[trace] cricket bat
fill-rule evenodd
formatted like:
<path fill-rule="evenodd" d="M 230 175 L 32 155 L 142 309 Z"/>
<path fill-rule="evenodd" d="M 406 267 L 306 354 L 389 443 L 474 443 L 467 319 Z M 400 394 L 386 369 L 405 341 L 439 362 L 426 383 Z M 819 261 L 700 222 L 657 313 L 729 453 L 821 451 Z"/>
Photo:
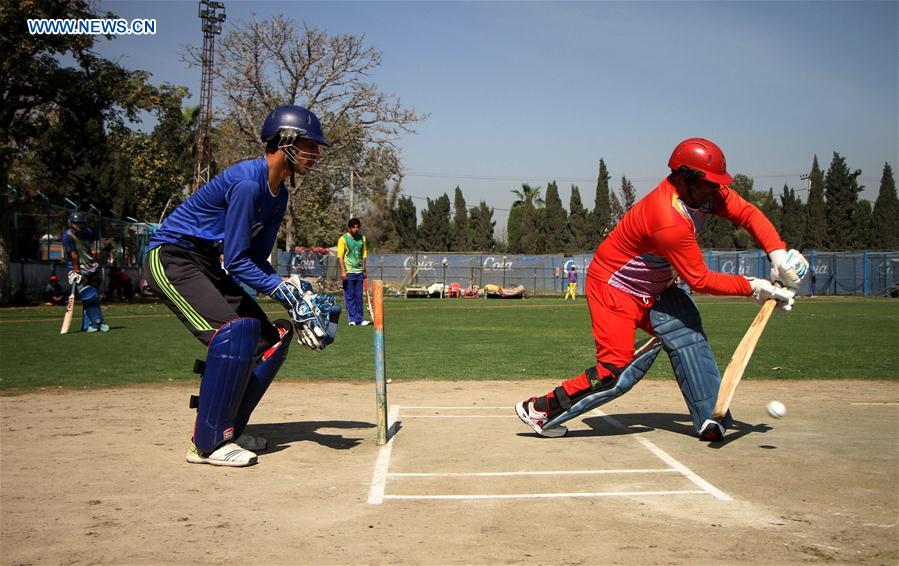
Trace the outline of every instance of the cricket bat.
<path fill-rule="evenodd" d="M 364 277 L 363 282 L 363 286 L 365 293 L 367 301 L 368 311 L 370 315 L 372 321 L 374 322 L 375 318 L 373 309 L 372 305 L 371 294 L 369 289 L 367 277 Z"/>
<path fill-rule="evenodd" d="M 60 332 L 60 334 L 66 334 L 70 327 L 74 311 L 75 293 L 76 286 L 72 284 L 72 289 L 66 304 L 66 309 Z"/>
<path fill-rule="evenodd" d="M 735 390 L 743 375 L 756 346 L 776 305 L 776 299 L 768 299 L 763 304 L 758 314 L 753 321 L 735 351 L 724 372 L 712 416 L 715 420 L 720 420 L 727 413 L 734 395 Z"/>

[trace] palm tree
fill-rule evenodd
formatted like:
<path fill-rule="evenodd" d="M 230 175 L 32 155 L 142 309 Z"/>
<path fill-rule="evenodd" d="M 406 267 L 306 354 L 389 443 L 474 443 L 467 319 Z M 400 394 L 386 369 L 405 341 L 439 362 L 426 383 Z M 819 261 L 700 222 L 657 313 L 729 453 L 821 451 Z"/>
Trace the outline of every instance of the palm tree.
<path fill-rule="evenodd" d="M 521 190 L 514 189 L 512 191 L 518 199 L 513 203 L 513 207 L 525 206 L 529 204 L 537 208 L 544 206 L 544 200 L 540 197 L 541 187 L 537 185 L 533 187 L 526 183 L 522 183 Z"/>

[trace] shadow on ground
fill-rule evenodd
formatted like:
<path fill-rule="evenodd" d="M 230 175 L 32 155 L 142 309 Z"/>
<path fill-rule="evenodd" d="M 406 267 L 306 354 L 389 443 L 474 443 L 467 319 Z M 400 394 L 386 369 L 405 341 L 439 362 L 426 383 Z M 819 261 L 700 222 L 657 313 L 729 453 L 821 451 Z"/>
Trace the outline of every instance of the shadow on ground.
<path fill-rule="evenodd" d="M 564 438 L 569 438 L 614 436 L 643 433 L 658 429 L 693 437 L 697 436 L 692 425 L 692 419 L 688 414 L 672 413 L 630 413 L 609 415 L 621 424 L 624 428 L 617 427 L 601 416 L 594 416 L 585 418 L 581 421 L 591 429 L 570 430 Z M 721 448 L 738 439 L 753 433 L 764 433 L 772 429 L 764 423 L 755 425 L 735 420 L 732 426 L 727 432 L 723 441 L 707 443 L 710 448 Z M 523 433 L 520 435 L 532 435 L 532 433 Z"/>
<path fill-rule="evenodd" d="M 248 432 L 265 437 L 268 441 L 267 453 L 274 453 L 288 448 L 290 444 L 305 441 L 314 442 L 326 447 L 338 450 L 344 450 L 353 448 L 363 442 L 363 438 L 350 437 L 339 434 L 326 434 L 317 432 L 321 429 L 369 429 L 377 426 L 372 423 L 356 421 L 300 421 L 296 422 L 288 422 L 252 425 L 248 428 Z"/>

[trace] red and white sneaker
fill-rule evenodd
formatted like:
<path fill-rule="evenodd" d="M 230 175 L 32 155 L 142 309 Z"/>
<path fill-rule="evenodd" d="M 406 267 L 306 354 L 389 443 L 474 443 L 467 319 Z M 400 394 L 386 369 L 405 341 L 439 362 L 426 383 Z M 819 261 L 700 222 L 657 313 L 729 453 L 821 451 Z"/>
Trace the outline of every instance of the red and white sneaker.
<path fill-rule="evenodd" d="M 536 410 L 533 405 L 537 397 L 533 397 L 529 399 L 516 404 L 515 408 L 518 416 L 523 422 L 534 430 L 539 435 L 543 437 L 553 438 L 565 436 L 569 430 L 563 426 L 554 427 L 547 429 L 542 428 L 544 424 L 548 419 L 548 413 Z"/>

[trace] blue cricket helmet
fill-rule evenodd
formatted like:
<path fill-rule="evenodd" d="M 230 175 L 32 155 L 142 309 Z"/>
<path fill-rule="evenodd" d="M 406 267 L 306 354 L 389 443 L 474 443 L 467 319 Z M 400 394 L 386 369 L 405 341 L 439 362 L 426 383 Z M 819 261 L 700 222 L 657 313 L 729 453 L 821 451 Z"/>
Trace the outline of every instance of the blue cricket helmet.
<path fill-rule="evenodd" d="M 295 105 L 282 105 L 271 111 L 266 118 L 261 129 L 260 137 L 263 142 L 267 143 L 279 137 L 285 137 L 289 139 L 308 139 L 328 147 L 330 144 L 323 134 L 318 117 L 312 112 L 305 108 Z M 282 132 L 294 135 L 281 136 Z"/>
<path fill-rule="evenodd" d="M 68 222 L 74 224 L 85 224 L 86 222 L 84 214 L 76 211 L 69 214 L 68 218 Z"/>

